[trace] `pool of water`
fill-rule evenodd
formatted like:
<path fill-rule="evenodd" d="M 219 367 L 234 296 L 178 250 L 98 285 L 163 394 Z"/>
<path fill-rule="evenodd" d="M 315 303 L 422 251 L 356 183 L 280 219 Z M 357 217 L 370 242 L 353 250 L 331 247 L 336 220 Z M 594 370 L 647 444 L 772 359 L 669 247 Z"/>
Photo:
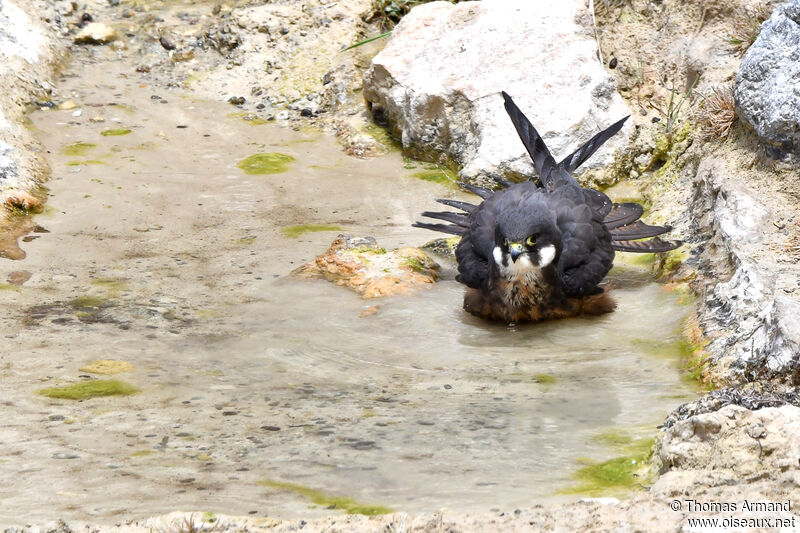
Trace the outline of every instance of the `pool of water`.
<path fill-rule="evenodd" d="M 676 296 L 635 269 L 615 272 L 617 311 L 610 315 L 515 327 L 486 323 L 461 311 L 462 287 L 453 280 L 454 265 L 443 257 L 444 280 L 413 295 L 368 301 L 328 282 L 293 279 L 290 271 L 325 250 L 338 232 L 312 232 L 290 239 L 280 229 L 299 224 L 334 224 L 355 235 L 373 235 L 383 247 L 418 246 L 435 235 L 409 225 L 440 196 L 469 199 L 469 195 L 415 178 L 398 153 L 367 161 L 346 156 L 332 137 L 275 124 L 253 125 L 231 114 L 231 105 L 197 100 L 180 91 L 151 88 L 110 55 L 67 73 L 59 86 L 60 97 L 74 101 L 79 109 L 37 111 L 30 116 L 53 171 L 46 210 L 25 222 L 27 235 L 17 243 L 25 254 L 0 255 L 2 362 L 6 418 L 0 424 L 0 438 L 6 451 L 0 471 L 0 521 L 75 518 L 111 522 L 179 509 L 308 517 L 333 512 L 293 492 L 264 485 L 264 481 L 287 482 L 397 510 L 474 509 L 530 505 L 571 486 L 580 459 L 606 460 L 616 453 L 595 438 L 612 429 L 652 437 L 666 412 L 695 392 L 680 376 L 677 345 L 686 309 Z M 74 401 L 43 398 L 37 390 L 97 377 L 80 368 L 97 359 L 125 360 L 134 370 L 115 376 L 141 389 L 136 395 Z M 285 173 L 248 175 L 236 165 L 246 157 L 265 152 L 292 156 Z M 102 135 L 109 130 L 131 130 L 125 135 Z M 28 277 L 21 286 L 4 282 Z"/>

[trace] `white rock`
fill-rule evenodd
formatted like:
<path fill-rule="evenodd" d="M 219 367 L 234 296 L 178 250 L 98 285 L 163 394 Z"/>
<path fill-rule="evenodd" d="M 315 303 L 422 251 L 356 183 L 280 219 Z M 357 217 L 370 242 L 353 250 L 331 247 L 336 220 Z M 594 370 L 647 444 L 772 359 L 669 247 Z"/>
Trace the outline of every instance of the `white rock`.
<path fill-rule="evenodd" d="M 533 173 L 532 165 L 504 109 L 499 91 L 508 91 L 542 135 L 554 156 L 560 160 L 598 131 L 630 113 L 615 88 L 614 83 L 596 57 L 597 44 L 575 19 L 590 16 L 581 0 L 485 0 L 481 2 L 434 2 L 416 7 L 397 25 L 386 48 L 374 58 L 364 77 L 364 94 L 375 115 L 384 116 L 408 153 L 434 160 L 440 153 L 462 166 L 462 177 L 474 179 L 483 173 L 498 176 Z M 584 166 L 584 170 L 610 163 L 616 150 L 626 145 L 633 128 L 631 122 Z"/>

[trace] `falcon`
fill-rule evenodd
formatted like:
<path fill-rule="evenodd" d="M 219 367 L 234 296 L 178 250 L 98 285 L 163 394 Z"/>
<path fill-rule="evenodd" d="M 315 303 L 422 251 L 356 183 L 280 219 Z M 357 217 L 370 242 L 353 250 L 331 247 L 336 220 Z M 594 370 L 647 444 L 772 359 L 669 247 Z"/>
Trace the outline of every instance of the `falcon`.
<path fill-rule="evenodd" d="M 581 186 L 571 174 L 605 142 L 620 130 L 628 116 L 599 133 L 558 164 L 552 156 L 540 135 L 508 94 L 502 92 L 506 110 L 534 165 L 539 182 L 531 178 L 521 183 L 495 179 L 500 188 L 495 190 L 462 183 L 463 187 L 482 198 L 480 205 L 448 199 L 435 200 L 460 211 L 423 212 L 422 216 L 448 223 L 415 222 L 414 226 L 462 236 L 455 253 L 458 264 L 456 280 L 467 286 L 464 301 L 464 309 L 477 316 L 492 320 L 519 323 L 570 317 L 584 314 L 595 315 L 613 311 L 617 305 L 599 285 L 612 267 L 615 251 L 648 253 L 669 251 L 681 245 L 680 241 L 661 240 L 658 236 L 670 231 L 672 227 L 648 225 L 641 221 L 643 207 L 635 202 L 614 203 L 602 192 Z"/>

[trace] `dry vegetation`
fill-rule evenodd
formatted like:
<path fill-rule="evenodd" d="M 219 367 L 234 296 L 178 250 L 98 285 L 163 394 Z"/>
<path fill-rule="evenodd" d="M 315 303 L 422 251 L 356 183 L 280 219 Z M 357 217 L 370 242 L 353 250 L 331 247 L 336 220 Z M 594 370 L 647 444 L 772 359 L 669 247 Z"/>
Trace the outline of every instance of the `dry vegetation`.
<path fill-rule="evenodd" d="M 707 141 L 712 140 L 724 140 L 728 135 L 733 124 L 737 118 L 735 107 L 733 88 L 732 84 L 714 86 L 707 95 L 703 95 L 701 104 L 696 115 L 696 119 L 702 139 Z"/>
<path fill-rule="evenodd" d="M 771 13 L 770 9 L 765 4 L 761 4 L 749 9 L 744 8 L 739 10 L 733 22 L 733 32 L 728 38 L 728 42 L 739 55 L 743 56 L 747 50 L 755 41 L 760 31 L 761 24 L 768 19 Z"/>

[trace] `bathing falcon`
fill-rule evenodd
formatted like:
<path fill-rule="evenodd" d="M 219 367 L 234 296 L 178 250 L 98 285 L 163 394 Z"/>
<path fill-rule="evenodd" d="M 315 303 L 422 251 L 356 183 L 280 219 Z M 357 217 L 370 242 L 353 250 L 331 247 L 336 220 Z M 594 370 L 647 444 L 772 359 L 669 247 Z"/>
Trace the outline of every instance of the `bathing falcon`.
<path fill-rule="evenodd" d="M 636 203 L 614 203 L 600 191 L 581 187 L 571 174 L 606 141 L 619 131 L 628 116 L 599 133 L 558 164 L 538 133 L 508 94 L 502 92 L 506 110 L 533 162 L 539 183 L 532 179 L 519 183 L 496 180 L 503 188 L 496 191 L 467 184 L 461 185 L 484 199 L 479 205 L 447 199 L 436 200 L 461 211 L 425 212 L 421 216 L 448 222 L 448 224 L 416 222 L 414 226 L 462 236 L 456 251 L 459 273 L 455 279 L 467 286 L 463 307 L 472 314 L 489 319 L 510 322 L 531 322 L 587 314 L 599 314 L 613 311 L 615 304 L 599 285 L 611 268 L 616 250 L 631 252 L 663 252 L 677 248 L 682 242 L 661 240 L 658 236 L 671 230 L 670 226 L 652 226 L 639 220 L 643 213 L 643 207 Z"/>

